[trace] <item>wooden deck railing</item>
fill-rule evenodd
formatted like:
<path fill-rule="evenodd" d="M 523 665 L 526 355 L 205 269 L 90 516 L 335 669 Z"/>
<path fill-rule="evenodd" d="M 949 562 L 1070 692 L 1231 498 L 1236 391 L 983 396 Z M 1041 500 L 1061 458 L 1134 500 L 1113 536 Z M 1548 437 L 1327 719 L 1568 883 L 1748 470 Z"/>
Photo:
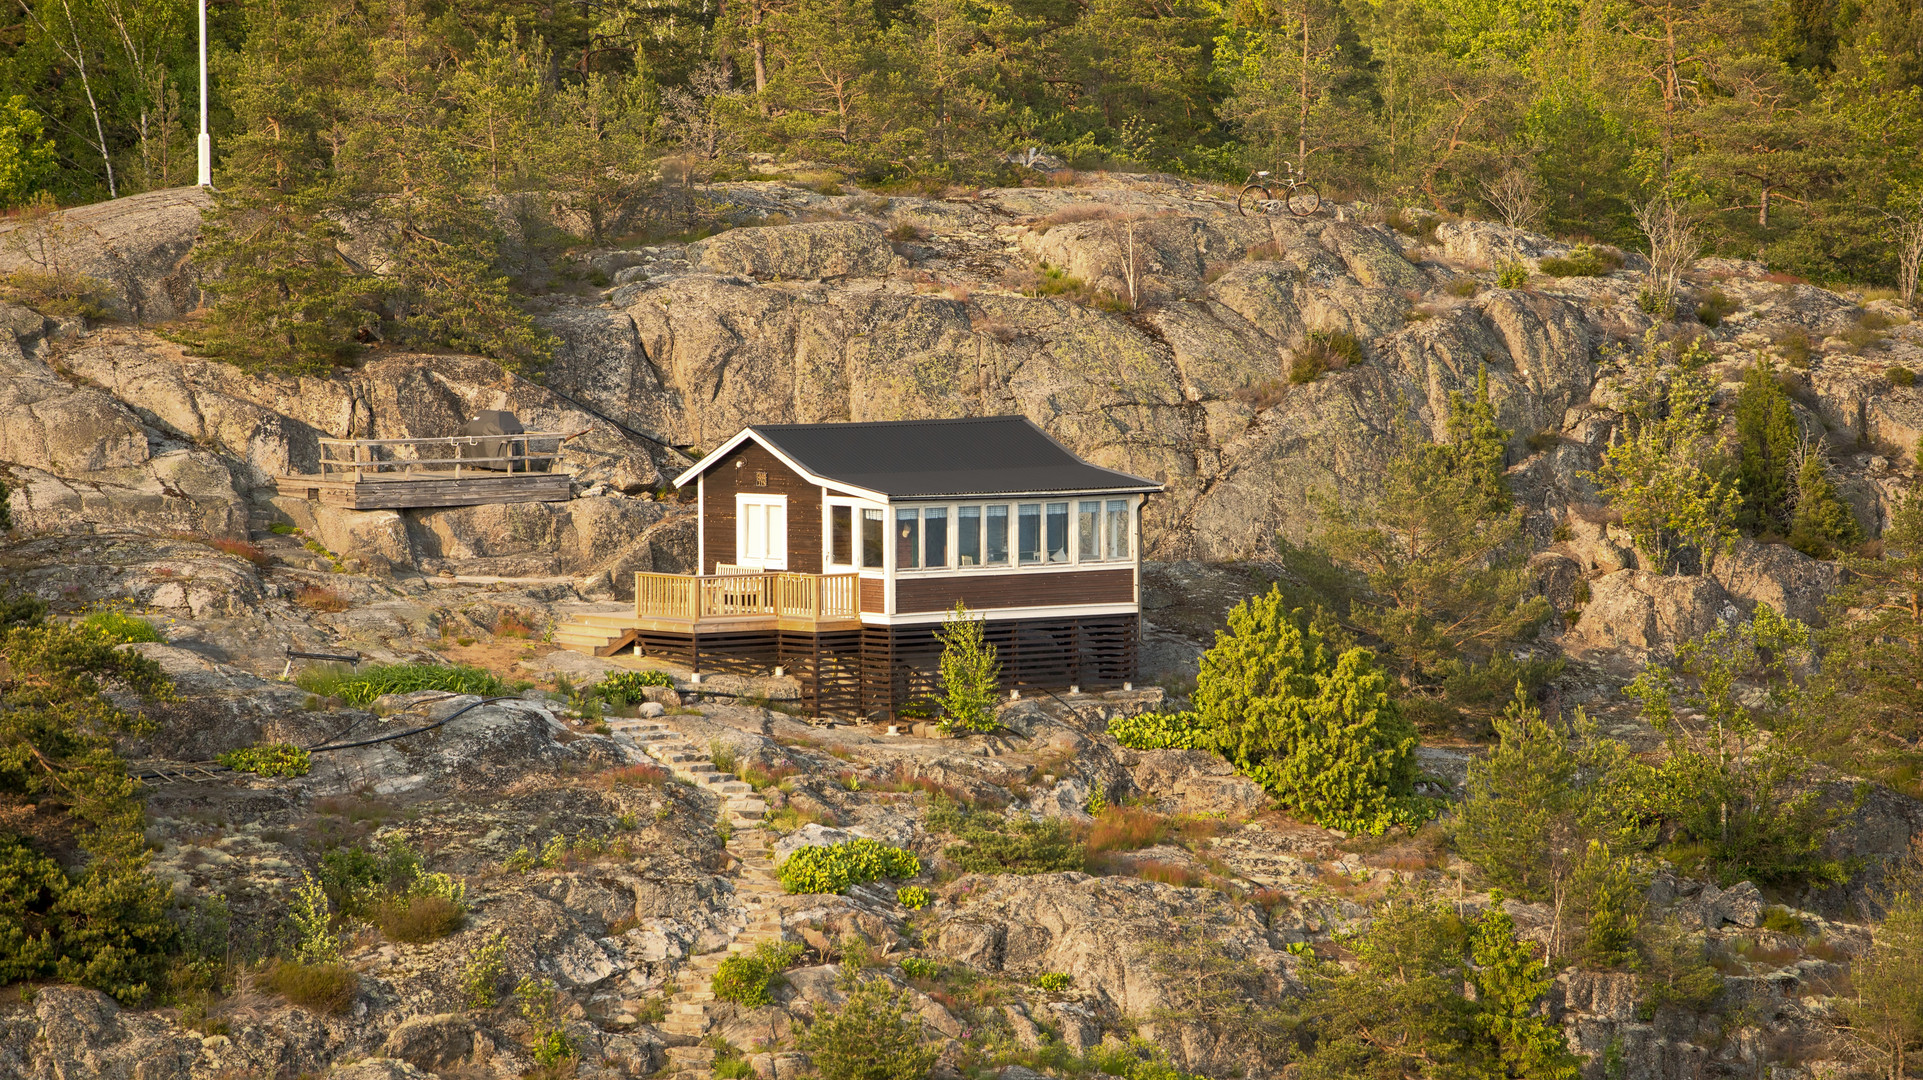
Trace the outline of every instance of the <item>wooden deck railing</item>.
<path fill-rule="evenodd" d="M 321 477 L 333 479 L 447 478 L 496 474 L 553 471 L 562 443 L 573 436 L 558 432 L 525 432 L 507 435 L 374 439 L 319 439 Z"/>
<path fill-rule="evenodd" d="M 811 621 L 850 620 L 859 618 L 858 574 L 810 574 L 775 572 L 693 576 L 640 572 L 636 573 L 635 610 L 637 619 L 661 619 L 690 622 L 709 620 L 762 617 Z"/>

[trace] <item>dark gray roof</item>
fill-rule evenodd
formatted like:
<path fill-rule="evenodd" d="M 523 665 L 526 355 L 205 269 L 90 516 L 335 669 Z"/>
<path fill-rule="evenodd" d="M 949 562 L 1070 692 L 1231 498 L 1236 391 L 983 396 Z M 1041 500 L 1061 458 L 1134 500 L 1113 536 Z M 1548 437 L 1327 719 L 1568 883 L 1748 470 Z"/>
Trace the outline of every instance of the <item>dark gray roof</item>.
<path fill-rule="evenodd" d="M 817 476 L 898 498 L 1012 495 L 1031 493 L 1101 491 L 1159 491 L 1163 486 L 1156 481 L 1088 464 L 1022 416 L 826 424 L 753 425 L 754 434 Z"/>

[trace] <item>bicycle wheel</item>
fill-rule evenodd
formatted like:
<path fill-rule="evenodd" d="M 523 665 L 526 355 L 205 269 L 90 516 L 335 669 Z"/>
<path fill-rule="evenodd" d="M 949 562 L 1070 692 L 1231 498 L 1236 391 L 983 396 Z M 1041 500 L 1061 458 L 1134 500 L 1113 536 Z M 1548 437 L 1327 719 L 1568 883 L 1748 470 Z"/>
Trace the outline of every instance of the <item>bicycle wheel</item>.
<path fill-rule="evenodd" d="M 1267 187 L 1258 183 L 1249 183 L 1244 185 L 1238 195 L 1237 206 L 1238 213 L 1246 217 L 1253 213 L 1267 213 L 1266 205 L 1273 202 L 1273 196 Z"/>
<path fill-rule="evenodd" d="M 1320 203 L 1319 195 L 1314 187 L 1305 183 L 1295 185 L 1288 190 L 1287 207 L 1290 213 L 1297 217 L 1306 217 L 1312 215 L 1319 209 Z"/>

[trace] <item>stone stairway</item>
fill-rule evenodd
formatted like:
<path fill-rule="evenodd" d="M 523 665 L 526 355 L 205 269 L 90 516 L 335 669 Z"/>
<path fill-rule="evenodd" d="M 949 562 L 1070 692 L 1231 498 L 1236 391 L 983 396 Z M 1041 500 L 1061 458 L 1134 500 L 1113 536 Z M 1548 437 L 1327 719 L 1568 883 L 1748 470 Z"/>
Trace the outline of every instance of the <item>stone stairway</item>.
<path fill-rule="evenodd" d="M 728 831 L 726 847 L 732 860 L 728 871 L 734 882 L 737 899 L 747 910 L 749 918 L 724 949 L 694 956 L 677 973 L 662 1031 L 687 1045 L 668 1047 L 669 1067 L 664 1072 L 702 1080 L 710 1075 L 715 1050 L 699 1043 L 711 1028 L 712 980 L 724 958 L 753 951 L 761 943 L 779 941 L 782 936 L 778 900 L 782 894 L 770 848 L 774 837 L 763 825 L 766 805 L 748 784 L 716 768 L 709 754 L 668 723 L 660 720 L 612 718 L 608 721 L 617 733 L 627 735 L 677 777 L 716 794 L 721 803 L 720 821 Z"/>

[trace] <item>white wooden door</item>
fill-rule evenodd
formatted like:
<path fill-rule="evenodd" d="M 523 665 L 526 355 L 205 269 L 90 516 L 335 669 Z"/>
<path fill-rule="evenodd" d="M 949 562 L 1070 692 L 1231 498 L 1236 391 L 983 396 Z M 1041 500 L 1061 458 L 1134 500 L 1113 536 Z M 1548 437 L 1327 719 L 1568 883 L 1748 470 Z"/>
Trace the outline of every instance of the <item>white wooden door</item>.
<path fill-rule="evenodd" d="M 768 570 L 786 570 L 788 558 L 786 523 L 786 497 L 776 495 L 737 495 L 737 565 Z"/>

